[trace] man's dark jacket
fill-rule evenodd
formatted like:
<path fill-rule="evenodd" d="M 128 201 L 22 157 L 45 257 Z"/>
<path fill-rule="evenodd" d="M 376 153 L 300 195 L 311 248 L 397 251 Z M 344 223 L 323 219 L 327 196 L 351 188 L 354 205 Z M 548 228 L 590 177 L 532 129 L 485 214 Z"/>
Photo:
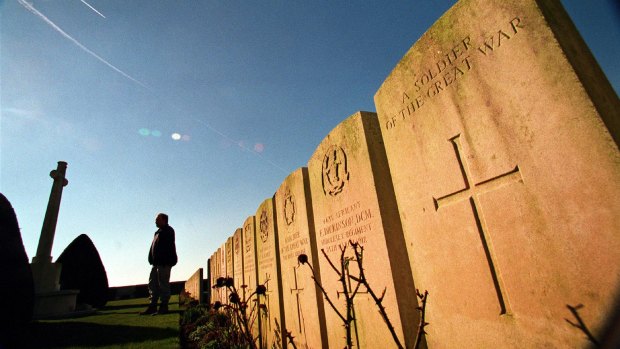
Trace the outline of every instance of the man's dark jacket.
<path fill-rule="evenodd" d="M 166 266 L 175 266 L 178 260 L 176 252 L 175 241 L 175 233 L 173 228 L 168 225 L 160 228 L 155 232 L 153 241 L 149 251 L 148 260 L 151 265 Z"/>

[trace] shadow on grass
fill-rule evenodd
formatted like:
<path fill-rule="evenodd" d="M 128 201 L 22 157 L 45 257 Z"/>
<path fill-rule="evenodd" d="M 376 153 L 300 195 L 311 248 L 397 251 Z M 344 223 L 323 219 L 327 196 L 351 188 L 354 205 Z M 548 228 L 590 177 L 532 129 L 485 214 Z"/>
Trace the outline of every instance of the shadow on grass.
<path fill-rule="evenodd" d="M 142 309 L 138 310 L 125 312 L 115 311 L 114 314 L 121 315 L 139 315 L 140 312 L 145 309 Z M 170 314 L 182 314 L 183 311 L 181 310 L 169 310 L 169 312 L 162 316 L 166 316 Z M 110 314 L 100 313 L 98 314 L 93 314 L 96 315 L 108 315 Z M 152 315 L 144 315 L 147 316 L 154 316 Z M 158 315 L 156 316 L 160 316 L 162 315 Z"/>
<path fill-rule="evenodd" d="M 133 308 L 140 309 L 137 312 L 145 310 L 149 303 L 144 301 L 145 300 L 141 300 L 136 302 L 127 304 L 111 305 L 107 305 L 99 309 L 101 311 L 111 311 L 129 309 Z M 177 304 L 176 302 L 172 302 L 171 301 L 170 306 Z"/>
<path fill-rule="evenodd" d="M 5 346 L 0 344 L 0 348 L 59 348 L 73 346 L 89 348 L 94 348 L 102 346 L 119 345 L 134 343 L 138 344 L 145 341 L 155 341 L 178 337 L 178 333 L 175 329 L 117 325 L 107 325 L 78 322 L 60 322 L 56 323 L 36 322 L 2 335 L 7 337 L 4 342 Z"/>
<path fill-rule="evenodd" d="M 128 309 L 135 308 L 137 312 L 139 308 L 140 309 L 139 311 L 143 310 L 147 307 L 148 303 L 134 303 L 136 304 L 115 305 L 108 306 L 108 305 L 105 306 L 101 308 L 98 309 L 101 311 L 111 311 Z"/>

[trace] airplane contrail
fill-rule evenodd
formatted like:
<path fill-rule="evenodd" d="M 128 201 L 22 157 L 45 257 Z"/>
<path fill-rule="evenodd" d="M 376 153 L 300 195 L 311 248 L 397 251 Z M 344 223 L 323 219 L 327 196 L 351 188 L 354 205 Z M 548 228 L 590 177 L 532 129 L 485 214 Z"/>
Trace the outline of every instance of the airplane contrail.
<path fill-rule="evenodd" d="M 36 9 L 30 4 L 24 0 L 17 0 L 20 4 L 32 13 L 36 15 L 43 20 L 55 30 L 66 38 L 71 41 L 80 48 L 95 58 L 120 74 L 144 88 L 150 90 L 148 86 L 124 72 L 107 61 L 89 49 L 71 36 L 63 30 L 48 18 Z"/>
<path fill-rule="evenodd" d="M 83 0 L 80 0 L 81 2 L 87 6 L 93 11 L 99 15 L 104 18 L 106 18 L 105 16 L 92 6 L 90 4 Z"/>
<path fill-rule="evenodd" d="M 155 91 L 143 83 L 124 72 L 107 61 L 83 45 L 63 30 L 48 18 L 36 9 L 30 4 L 24 0 L 18 0 L 19 3 L 28 10 L 42 19 L 55 30 L 86 52 L 95 58 L 120 74 L 144 88 L 150 92 L 156 95 Z M 262 155 L 258 152 L 245 146 L 239 142 L 233 139 L 215 128 L 208 123 L 194 117 L 194 120 L 202 124 L 215 133 L 227 140 L 235 144 L 240 148 L 253 154 L 284 173 L 288 173 L 285 169 Z M 179 109 L 178 106 L 174 105 Z"/>

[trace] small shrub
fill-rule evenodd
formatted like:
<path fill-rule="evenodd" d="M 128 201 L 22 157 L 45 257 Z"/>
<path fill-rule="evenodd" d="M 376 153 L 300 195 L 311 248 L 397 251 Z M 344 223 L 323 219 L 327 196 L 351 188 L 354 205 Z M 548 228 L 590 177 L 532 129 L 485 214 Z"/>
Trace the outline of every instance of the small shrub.
<path fill-rule="evenodd" d="M 190 306 L 181 316 L 180 323 L 181 347 L 189 349 L 200 348 L 200 349 L 219 348 L 251 348 L 241 330 L 233 320 L 232 315 L 229 311 L 219 311 L 214 308 L 202 305 Z"/>

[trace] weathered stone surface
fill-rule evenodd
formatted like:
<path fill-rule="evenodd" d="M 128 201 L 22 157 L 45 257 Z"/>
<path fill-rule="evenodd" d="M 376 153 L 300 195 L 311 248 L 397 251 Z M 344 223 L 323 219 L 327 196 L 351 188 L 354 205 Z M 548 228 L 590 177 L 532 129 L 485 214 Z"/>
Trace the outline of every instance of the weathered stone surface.
<path fill-rule="evenodd" d="M 67 163 L 63 161 L 58 161 L 57 169 L 50 172 L 50 176 L 53 180 L 53 183 L 40 236 L 36 255 L 33 259 L 33 263 L 49 264 L 52 260 L 51 254 L 56 227 L 62 195 L 63 187 L 68 185 L 68 181 L 65 177 L 67 167 Z M 47 291 L 54 288 L 54 285 L 41 285 L 42 282 L 46 282 L 49 280 L 34 277 L 36 292 Z"/>
<path fill-rule="evenodd" d="M 203 292 L 204 302 L 208 304 L 212 304 L 212 298 L 213 288 L 212 290 L 213 282 L 213 263 L 212 265 L 213 256 L 211 256 L 211 257 L 207 259 L 207 274 L 206 276 L 207 278 L 204 283 Z"/>
<path fill-rule="evenodd" d="M 282 294 L 280 264 L 278 245 L 278 235 L 274 209 L 273 198 L 268 198 L 259 207 L 255 215 L 256 219 L 256 234 L 257 276 L 258 284 L 265 285 L 267 290 L 264 296 L 259 297 L 260 310 L 259 314 L 260 318 L 260 330 L 262 347 L 267 348 L 271 348 L 274 344 L 276 347 L 283 346 L 282 335 L 285 329 L 284 311 L 282 305 Z"/>
<path fill-rule="evenodd" d="M 216 251 L 215 256 L 215 265 L 214 269 L 215 273 L 215 280 L 214 284 L 216 284 L 218 278 L 223 277 L 222 271 L 221 254 L 221 252 L 222 254 L 221 247 Z M 221 302 L 225 301 L 221 296 L 222 292 L 220 288 L 214 288 L 216 289 L 211 289 L 213 290 L 213 294 L 212 298 L 214 299 L 214 302 Z"/>
<path fill-rule="evenodd" d="M 379 297 L 385 287 L 385 297 L 383 302 L 400 342 L 408 347 L 413 345 L 417 323 L 416 297 L 401 226 L 376 114 L 365 112 L 358 112 L 345 120 L 327 135 L 310 159 L 308 166 L 317 243 L 317 248 L 324 251 L 335 265 L 340 266 L 341 247 L 351 240 L 364 246 L 364 268 L 371 287 Z M 354 301 L 354 308 L 356 320 L 353 344 L 360 348 L 386 348 L 395 347 L 394 340 L 379 313 L 375 303 L 362 286 Z M 340 292 L 344 290 L 337 275 L 324 257 L 320 256 L 321 281 L 329 296 L 344 313 L 345 307 Z M 328 330 L 329 347 L 341 347 L 345 346 L 343 324 L 326 302 L 325 307 L 326 326 Z M 357 266 L 352 262 L 348 264 L 352 275 L 357 275 Z M 351 247 L 346 255 L 351 257 Z M 352 281 L 347 288 L 356 283 Z"/>
<path fill-rule="evenodd" d="M 318 348 L 327 347 L 327 334 L 322 295 L 312 279 L 312 273 L 310 267 L 298 264 L 298 255 L 306 254 L 318 273 L 320 272 L 318 258 L 308 178 L 308 170 L 304 167 L 293 172 L 286 178 L 274 196 L 276 207 L 282 281 L 282 291 L 287 330 L 291 332 L 296 348 Z"/>
<path fill-rule="evenodd" d="M 234 267 L 235 263 L 234 258 L 233 241 L 233 238 L 232 236 L 227 239 L 225 244 L 226 246 L 226 266 L 227 272 L 226 274 L 228 278 L 234 278 L 235 272 Z M 228 301 L 231 291 L 227 289 L 227 299 Z"/>
<path fill-rule="evenodd" d="M 229 237 L 226 241 L 226 264 L 227 274 L 226 272 L 227 277 L 234 277 L 234 260 L 233 241 L 232 237 Z"/>
<path fill-rule="evenodd" d="M 3 285 L 0 289 L 0 326 L 5 327 L 11 324 L 22 324 L 30 321 L 33 315 L 34 293 L 34 284 L 30 266 L 22 240 L 16 215 L 14 210 L 7 198 L 0 192 L 0 239 L 2 239 L 0 246 L 0 264 L 4 266 L 2 280 Z"/>
<path fill-rule="evenodd" d="M 109 288 L 107 276 L 104 265 L 94 244 L 90 238 L 85 234 L 81 234 L 69 244 L 58 258 L 56 262 L 61 264 L 60 285 L 60 290 L 79 290 L 77 297 L 77 304 L 88 304 L 96 308 L 103 307 L 107 302 L 107 297 Z"/>
<path fill-rule="evenodd" d="M 217 279 L 219 275 L 217 268 L 217 249 L 213 254 L 209 260 L 210 260 L 210 279 L 211 287 L 210 291 L 211 293 L 210 298 L 211 304 L 215 303 L 218 299 L 217 290 L 213 287 L 216 285 Z"/>
<path fill-rule="evenodd" d="M 220 248 L 220 273 L 221 277 L 227 278 L 229 276 L 227 266 L 228 268 L 227 259 L 227 247 L 225 241 Z M 219 288 L 221 303 L 228 303 L 228 288 L 224 287 Z"/>
<path fill-rule="evenodd" d="M 248 286 L 244 289 L 243 298 L 248 302 L 248 308 L 247 315 L 258 313 L 257 295 L 250 297 L 250 295 L 256 290 L 258 277 L 257 272 L 256 236 L 255 217 L 252 215 L 247 218 L 243 225 L 243 241 L 244 279 L 243 284 Z M 253 320 L 250 324 L 252 328 L 252 334 L 256 339 L 259 335 L 259 325 L 260 317 L 252 315 Z"/>
<path fill-rule="evenodd" d="M 188 297 L 193 300 L 199 303 L 203 303 L 203 268 L 199 268 L 184 284 L 184 290 L 189 293 Z"/>
<path fill-rule="evenodd" d="M 241 298 L 244 295 L 243 291 L 244 287 L 242 287 L 244 278 L 243 277 L 243 228 L 237 228 L 232 238 L 233 259 L 234 265 L 233 264 L 234 273 L 234 285 Z"/>
<path fill-rule="evenodd" d="M 565 305 L 585 304 L 580 313 L 596 334 L 610 310 L 620 279 L 620 158 L 617 146 L 620 105 L 617 98 L 558 1 L 509 1 L 463 0 L 457 3 L 414 45 L 383 84 L 375 98 L 416 286 L 429 290 L 427 341 L 430 348 L 553 347 L 585 347 L 585 335 L 563 321 L 571 316 Z"/>

